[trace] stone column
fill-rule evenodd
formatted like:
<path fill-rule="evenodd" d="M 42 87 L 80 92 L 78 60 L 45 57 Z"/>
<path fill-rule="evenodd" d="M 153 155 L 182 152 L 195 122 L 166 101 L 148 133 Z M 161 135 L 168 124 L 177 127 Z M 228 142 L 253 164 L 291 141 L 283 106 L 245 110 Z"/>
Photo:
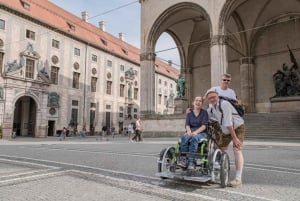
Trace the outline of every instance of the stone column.
<path fill-rule="evenodd" d="M 222 75 L 222 74 L 227 73 L 228 68 L 227 53 L 227 42 L 226 44 L 227 37 L 224 35 L 213 35 L 211 41 L 211 85 L 214 86 L 218 86 L 220 83 L 220 79 Z"/>
<path fill-rule="evenodd" d="M 145 52 L 140 55 L 141 66 L 140 77 L 141 88 L 140 97 L 140 112 L 143 114 L 150 114 L 155 113 L 155 60 L 156 54 L 152 52 Z"/>
<path fill-rule="evenodd" d="M 193 69 L 190 67 L 186 67 L 188 68 L 183 68 L 181 72 L 181 73 L 186 81 L 185 86 L 186 90 L 185 91 L 185 98 L 187 101 L 188 106 L 190 106 L 191 100 L 191 99 L 195 98 L 193 97 L 192 96 L 193 87 L 196 87 L 192 85 L 192 77 Z M 185 107 L 184 109 L 186 109 Z"/>
<path fill-rule="evenodd" d="M 240 72 L 241 92 L 241 98 L 242 104 L 244 104 L 247 112 L 255 112 L 255 105 L 254 86 L 254 58 L 252 57 L 243 57 L 241 58 L 240 59 Z"/>

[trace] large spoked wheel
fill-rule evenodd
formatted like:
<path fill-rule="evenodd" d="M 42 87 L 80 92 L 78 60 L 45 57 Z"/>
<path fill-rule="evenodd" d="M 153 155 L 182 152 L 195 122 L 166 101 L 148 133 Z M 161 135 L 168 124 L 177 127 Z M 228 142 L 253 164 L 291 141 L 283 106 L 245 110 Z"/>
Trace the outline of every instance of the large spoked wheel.
<path fill-rule="evenodd" d="M 222 153 L 221 166 L 220 171 L 220 175 L 221 187 L 224 188 L 228 185 L 229 179 L 230 166 L 230 162 L 229 157 L 227 153 Z"/>
<path fill-rule="evenodd" d="M 173 147 L 169 147 L 167 148 L 162 150 L 160 154 L 160 160 L 158 164 L 158 172 L 175 172 L 175 167 L 173 161 L 175 157 L 175 148 Z M 168 177 L 161 177 L 162 179 L 166 179 Z"/>
<path fill-rule="evenodd" d="M 220 171 L 221 167 L 220 167 L 222 155 L 222 151 L 219 149 L 215 149 L 211 158 L 211 161 L 209 161 L 210 165 L 211 175 L 211 181 L 214 182 L 219 182 L 220 178 Z"/>

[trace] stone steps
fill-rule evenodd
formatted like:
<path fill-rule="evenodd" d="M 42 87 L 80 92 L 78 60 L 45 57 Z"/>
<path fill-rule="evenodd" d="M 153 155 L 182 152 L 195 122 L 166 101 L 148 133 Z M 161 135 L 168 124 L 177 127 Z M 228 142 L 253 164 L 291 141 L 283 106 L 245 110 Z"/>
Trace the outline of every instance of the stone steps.
<path fill-rule="evenodd" d="M 265 114 L 267 113 L 262 114 L 258 113 L 246 114 L 244 118 L 246 127 L 246 139 L 257 139 L 276 140 L 281 141 L 279 140 L 290 141 L 300 141 L 300 113 L 295 113 L 284 112 L 280 113 L 273 113 Z"/>

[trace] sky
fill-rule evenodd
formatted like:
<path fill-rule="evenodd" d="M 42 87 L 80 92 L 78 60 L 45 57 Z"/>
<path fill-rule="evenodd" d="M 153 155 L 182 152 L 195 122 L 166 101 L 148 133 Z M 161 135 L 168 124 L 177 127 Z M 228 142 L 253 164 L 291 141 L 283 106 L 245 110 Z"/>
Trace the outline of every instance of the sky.
<path fill-rule="evenodd" d="M 125 41 L 134 46 L 140 48 L 140 5 L 138 1 L 139 0 L 74 0 L 48 0 L 53 3 L 81 18 L 81 12 L 86 10 L 89 14 L 88 22 L 98 27 L 98 22 L 105 21 L 106 25 L 106 32 L 107 32 L 117 37 L 120 32 L 125 33 Z M 176 46 L 173 40 L 167 33 L 161 35 L 156 45 L 156 51 L 172 48 Z M 180 64 L 179 54 L 177 49 L 166 51 L 157 54 L 157 57 L 162 59 L 164 61 L 172 60 L 174 64 L 173 66 L 179 68 L 175 66 Z M 122 6 L 129 4 L 131 4 L 124 7 Z"/>

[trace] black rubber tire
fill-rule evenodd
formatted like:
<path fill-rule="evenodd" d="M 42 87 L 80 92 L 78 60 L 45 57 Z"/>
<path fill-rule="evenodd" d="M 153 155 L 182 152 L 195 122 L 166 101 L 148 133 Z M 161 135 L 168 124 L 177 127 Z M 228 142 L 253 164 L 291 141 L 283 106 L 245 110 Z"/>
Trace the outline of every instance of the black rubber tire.
<path fill-rule="evenodd" d="M 222 153 L 221 166 L 220 171 L 220 175 L 221 187 L 223 188 L 227 187 L 229 180 L 230 164 L 229 157 L 227 153 Z"/>
<path fill-rule="evenodd" d="M 168 151 L 168 153 L 166 153 L 166 156 L 171 159 L 174 157 L 175 148 L 173 147 L 172 147 L 168 149 L 167 148 L 162 150 L 160 153 L 160 160 L 163 160 L 163 157 L 166 151 Z M 165 164 L 163 163 L 158 163 L 158 172 L 162 172 L 162 166 Z M 161 179 L 167 179 L 167 177 L 161 177 Z M 174 169 L 173 171 L 175 171 Z"/>

